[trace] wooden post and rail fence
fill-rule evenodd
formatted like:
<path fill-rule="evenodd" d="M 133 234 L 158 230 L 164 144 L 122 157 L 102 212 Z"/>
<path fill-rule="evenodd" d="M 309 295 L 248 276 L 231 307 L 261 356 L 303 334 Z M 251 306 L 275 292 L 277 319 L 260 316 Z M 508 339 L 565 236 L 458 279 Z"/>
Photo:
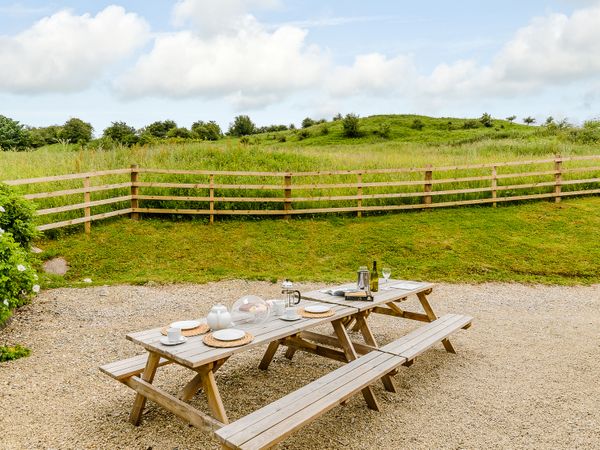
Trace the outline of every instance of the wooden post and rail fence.
<path fill-rule="evenodd" d="M 600 194 L 600 167 L 593 164 L 600 159 L 600 155 L 549 158 L 546 159 L 439 167 L 357 170 L 340 170 L 309 172 L 260 172 L 160 169 L 143 168 L 133 165 L 129 168 L 5 181 L 7 185 L 27 187 L 24 197 L 39 203 L 51 198 L 65 197 L 64 205 L 49 207 L 38 206 L 37 215 L 42 216 L 83 210 L 83 216 L 38 225 L 41 231 L 84 223 L 86 233 L 90 232 L 91 222 L 121 215 L 128 215 L 136 221 L 141 214 L 206 215 L 212 224 L 216 216 L 234 215 L 279 216 L 288 219 L 293 215 L 337 213 L 355 213 L 359 218 L 366 212 L 375 212 L 457 206 L 490 204 L 495 208 L 498 203 L 536 199 L 553 199 L 558 203 L 563 197 Z M 202 177 L 200 183 L 147 181 L 147 176 L 169 176 Z M 199 192 L 204 195 L 161 195 L 142 193 L 146 189 L 174 189 Z M 189 202 L 202 208 L 167 208 L 160 205 L 143 206 L 147 202 Z M 82 187 L 53 190 L 43 187 L 48 184 L 81 180 Z M 294 195 L 295 192 L 345 190 L 350 195 Z M 128 194 L 92 200 L 92 194 L 120 191 Z M 261 179 L 279 179 L 280 183 L 247 184 L 246 180 L 257 177 Z M 119 204 L 120 208 L 92 214 L 93 207 Z M 124 181 L 105 184 L 91 182 L 108 177 L 123 177 Z M 354 177 L 354 182 L 319 182 L 323 178 L 334 178 Z M 536 182 L 510 184 L 510 179 L 536 177 Z M 224 178 L 244 178 L 239 184 L 218 181 Z M 235 208 L 248 203 L 259 204 L 260 208 L 248 209 Z M 342 206 L 317 207 L 322 202 L 332 203 L 345 202 Z M 471 172 L 461 176 L 441 176 L 446 172 Z M 256 196 L 255 191 L 268 191 L 276 194 L 271 196 Z M 534 166 L 530 170 L 506 171 L 519 166 Z M 584 173 L 585 177 L 564 179 L 564 175 Z M 401 180 L 378 180 L 403 175 L 412 178 Z M 564 167 L 564 163 L 575 164 L 588 163 L 593 165 Z M 220 202 L 235 206 L 232 208 L 218 208 Z M 241 191 L 242 195 L 230 196 L 229 191 Z M 283 208 L 272 209 L 273 203 L 283 204 Z M 444 200 L 444 196 L 454 196 L 460 199 Z M 546 170 L 539 170 L 541 165 L 552 165 Z M 293 207 L 306 202 L 311 207 Z M 43 193 L 33 188 L 42 185 Z M 456 184 L 463 185 L 453 189 L 448 187 Z M 545 187 L 549 192 L 538 192 Z M 480 175 L 481 170 L 490 174 Z M 369 177 L 376 181 L 364 181 Z"/>

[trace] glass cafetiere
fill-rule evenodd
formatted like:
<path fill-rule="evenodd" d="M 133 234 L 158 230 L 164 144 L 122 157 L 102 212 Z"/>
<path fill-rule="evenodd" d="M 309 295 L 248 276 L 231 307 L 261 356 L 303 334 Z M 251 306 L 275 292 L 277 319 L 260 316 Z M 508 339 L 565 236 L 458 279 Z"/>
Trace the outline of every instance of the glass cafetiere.
<path fill-rule="evenodd" d="M 293 284 L 290 280 L 286 279 L 282 282 L 282 292 L 285 296 L 286 307 L 290 307 L 299 304 L 301 299 L 301 294 L 299 290 L 293 289 Z"/>

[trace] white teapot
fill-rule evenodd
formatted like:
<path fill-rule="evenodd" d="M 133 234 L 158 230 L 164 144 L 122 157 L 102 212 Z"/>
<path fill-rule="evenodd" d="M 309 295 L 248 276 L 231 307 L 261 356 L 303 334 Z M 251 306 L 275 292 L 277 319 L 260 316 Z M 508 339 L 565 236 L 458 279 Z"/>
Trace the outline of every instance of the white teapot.
<path fill-rule="evenodd" d="M 221 304 L 218 304 L 213 306 L 207 316 L 207 323 L 210 329 L 214 331 L 227 328 L 231 326 L 231 315 L 228 310 L 227 307 Z"/>

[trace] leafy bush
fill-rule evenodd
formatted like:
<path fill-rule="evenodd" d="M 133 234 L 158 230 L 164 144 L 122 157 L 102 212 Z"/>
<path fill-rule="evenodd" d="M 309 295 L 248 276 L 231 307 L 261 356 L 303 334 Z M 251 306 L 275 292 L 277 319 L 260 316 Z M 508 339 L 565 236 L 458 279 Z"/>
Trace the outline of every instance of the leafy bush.
<path fill-rule="evenodd" d="M 470 119 L 469 120 L 465 120 L 463 123 L 463 129 L 475 129 L 479 127 L 477 121 Z"/>
<path fill-rule="evenodd" d="M 35 209 L 32 203 L 14 192 L 7 184 L 0 183 L 0 228 L 6 233 L 10 233 L 17 244 L 28 250 L 31 242 L 39 234 L 33 223 Z"/>
<path fill-rule="evenodd" d="M 0 148 L 5 150 L 9 149 L 24 150 L 29 146 L 29 131 L 22 125 L 19 122 L 4 116 L 0 114 Z"/>
<path fill-rule="evenodd" d="M 506 117 L 506 120 L 511 123 L 515 120 L 517 116 L 516 115 L 512 115 L 508 117 Z"/>
<path fill-rule="evenodd" d="M 220 126 L 214 121 L 210 121 L 206 123 L 202 121 L 197 121 L 192 124 L 191 129 L 193 133 L 200 139 L 214 141 L 219 140 L 222 136 L 222 132 Z"/>
<path fill-rule="evenodd" d="M 240 143 L 241 144 L 246 145 L 250 144 L 250 138 L 247 136 L 242 136 L 239 141 Z"/>
<path fill-rule="evenodd" d="M 312 119 L 308 117 L 307 117 L 301 122 L 302 128 L 307 128 L 313 126 L 315 123 L 316 122 Z"/>
<path fill-rule="evenodd" d="M 18 359 L 22 357 L 26 357 L 30 355 L 30 351 L 28 348 L 18 345 L 14 346 L 0 346 L 0 362 L 4 362 Z"/>
<path fill-rule="evenodd" d="M 376 131 L 376 135 L 377 134 L 383 138 L 389 138 L 391 133 L 391 127 L 389 123 L 385 122 L 384 122 L 382 123 L 381 123 Z"/>
<path fill-rule="evenodd" d="M 235 117 L 233 123 L 229 127 L 228 133 L 233 136 L 245 136 L 253 134 L 256 132 L 256 127 L 248 115 L 241 115 Z"/>
<path fill-rule="evenodd" d="M 284 143 L 287 140 L 285 135 L 282 135 L 278 137 L 278 142 Z"/>
<path fill-rule="evenodd" d="M 52 125 L 47 127 L 29 128 L 30 142 L 30 147 L 36 148 L 57 143 L 60 139 L 60 133 L 63 127 L 56 125 Z"/>
<path fill-rule="evenodd" d="M 486 113 L 483 114 L 479 120 L 484 126 L 485 127 L 489 128 L 493 127 L 493 120 L 491 116 L 491 115 L 486 112 Z"/>
<path fill-rule="evenodd" d="M 141 134 L 147 134 L 155 138 L 159 139 L 163 139 L 167 137 L 167 133 L 172 129 L 176 128 L 177 126 L 176 122 L 169 120 L 163 121 L 156 121 L 145 127 L 141 130 Z"/>
<path fill-rule="evenodd" d="M 410 127 L 410 128 L 421 131 L 425 126 L 425 125 L 421 119 L 415 118 L 412 123 Z"/>
<path fill-rule="evenodd" d="M 530 116 L 529 116 L 522 119 L 525 124 L 530 125 L 536 122 L 536 119 Z"/>
<path fill-rule="evenodd" d="M 330 130 L 329 131 L 329 127 L 325 124 L 321 126 L 320 131 L 321 135 L 328 135 Z"/>
<path fill-rule="evenodd" d="M 176 138 L 189 139 L 192 137 L 192 133 L 186 128 L 182 127 L 171 128 L 167 133 L 167 138 Z"/>
<path fill-rule="evenodd" d="M 360 130 L 359 116 L 352 113 L 350 113 L 345 116 L 342 123 L 343 127 L 343 133 L 345 137 L 358 137 L 361 135 Z"/>
<path fill-rule="evenodd" d="M 339 113 L 335 115 L 332 119 L 334 121 L 339 121 L 343 119 L 343 117 L 341 113 Z"/>
<path fill-rule="evenodd" d="M 303 140 L 310 137 L 311 135 L 309 131 L 304 129 L 298 131 L 297 136 L 298 136 L 298 140 Z"/>
<path fill-rule="evenodd" d="M 103 133 L 103 137 L 107 138 L 119 144 L 127 146 L 131 146 L 137 143 L 139 139 L 134 128 L 128 125 L 124 122 L 112 122 L 111 126 L 106 128 Z"/>
<path fill-rule="evenodd" d="M 93 126 L 89 123 L 87 123 L 77 118 L 71 118 L 63 125 L 59 133 L 59 138 L 69 143 L 85 144 L 89 142 L 92 138 Z"/>

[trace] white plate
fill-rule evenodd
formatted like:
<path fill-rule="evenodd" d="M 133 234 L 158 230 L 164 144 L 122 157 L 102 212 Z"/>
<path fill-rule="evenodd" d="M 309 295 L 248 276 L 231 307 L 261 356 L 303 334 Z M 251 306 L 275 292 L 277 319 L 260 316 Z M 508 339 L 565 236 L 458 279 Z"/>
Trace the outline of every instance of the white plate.
<path fill-rule="evenodd" d="M 298 320 L 302 318 L 302 316 L 298 315 L 290 317 L 286 316 L 284 316 L 278 317 L 282 320 L 287 321 L 294 321 Z"/>
<path fill-rule="evenodd" d="M 175 342 L 172 342 L 168 340 L 168 337 L 162 337 L 160 340 L 161 344 L 169 346 L 178 345 L 183 343 L 187 341 L 187 339 L 185 336 L 181 336 L 180 340 Z"/>
<path fill-rule="evenodd" d="M 238 329 L 228 328 L 229 329 L 224 329 L 213 332 L 213 337 L 218 340 L 223 341 L 232 341 L 240 339 L 244 337 L 246 333 L 242 330 Z"/>
<path fill-rule="evenodd" d="M 201 322 L 197 320 L 187 320 L 183 321 L 180 321 L 174 322 L 169 326 L 175 328 L 179 328 L 183 330 L 186 330 L 196 328 L 201 325 Z"/>
<path fill-rule="evenodd" d="M 331 309 L 329 306 L 321 305 L 309 305 L 304 308 L 305 311 L 311 313 L 323 313 L 327 312 Z"/>

